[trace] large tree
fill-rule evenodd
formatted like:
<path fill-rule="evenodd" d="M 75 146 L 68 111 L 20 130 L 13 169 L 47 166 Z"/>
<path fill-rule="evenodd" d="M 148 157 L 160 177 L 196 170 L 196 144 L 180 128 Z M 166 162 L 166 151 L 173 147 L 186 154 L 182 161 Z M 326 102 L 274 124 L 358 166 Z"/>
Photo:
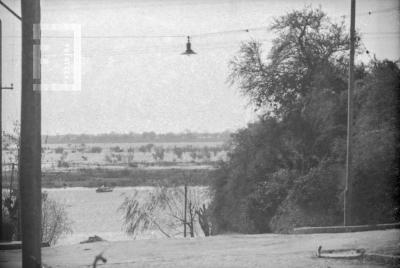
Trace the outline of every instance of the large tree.
<path fill-rule="evenodd" d="M 291 12 L 274 20 L 270 29 L 276 34 L 270 54 L 264 55 L 260 42 L 252 41 L 243 44 L 237 56 L 230 62 L 231 72 L 230 79 L 257 108 L 262 114 L 259 121 L 237 132 L 232 138 L 229 160 L 219 169 L 213 186 L 215 197 L 212 205 L 215 225 L 221 231 L 227 230 L 245 232 L 287 231 L 296 226 L 341 224 L 342 220 L 347 111 L 347 79 L 349 39 L 343 22 L 333 22 L 320 9 L 304 8 L 303 10 Z M 398 178 L 398 169 L 395 164 L 398 154 L 398 146 L 394 146 L 398 137 L 395 124 L 399 77 L 397 64 L 387 61 L 357 66 L 356 74 L 357 82 L 355 120 L 356 124 L 354 157 L 355 179 L 354 191 L 356 204 L 354 213 L 357 224 L 384 221 L 391 221 L 399 206 L 394 202 L 394 189 L 399 187 Z"/>
<path fill-rule="evenodd" d="M 305 173 L 311 168 L 317 165 L 318 161 L 327 158 L 330 153 L 331 143 L 335 139 L 329 139 L 333 136 L 339 139 L 345 135 L 346 116 L 344 102 L 344 93 L 347 88 L 347 53 L 349 46 L 349 39 L 343 22 L 333 22 L 321 9 L 304 8 L 303 10 L 291 12 L 274 20 L 270 28 L 276 35 L 271 51 L 266 57 L 263 53 L 260 43 L 253 41 L 243 44 L 237 57 L 232 60 L 230 64 L 232 71 L 230 77 L 232 83 L 237 83 L 241 90 L 258 109 L 265 111 L 267 116 L 272 116 L 282 121 L 285 128 L 285 143 L 291 152 L 289 165 Z"/>
<path fill-rule="evenodd" d="M 343 21 L 338 23 L 333 21 L 320 9 L 305 8 L 299 11 L 294 11 L 275 19 L 269 30 L 275 33 L 276 37 L 273 41 L 273 46 L 268 56 L 264 56 L 261 44 L 256 41 L 247 42 L 242 45 L 238 56 L 233 59 L 230 64 L 232 71 L 230 77 L 231 82 L 238 83 L 243 93 L 259 108 L 268 108 L 275 116 L 283 116 L 292 111 L 301 111 L 309 94 L 313 88 L 324 89 L 337 93 L 346 88 L 346 73 L 342 63 L 346 61 L 345 53 L 349 48 L 349 38 Z"/>

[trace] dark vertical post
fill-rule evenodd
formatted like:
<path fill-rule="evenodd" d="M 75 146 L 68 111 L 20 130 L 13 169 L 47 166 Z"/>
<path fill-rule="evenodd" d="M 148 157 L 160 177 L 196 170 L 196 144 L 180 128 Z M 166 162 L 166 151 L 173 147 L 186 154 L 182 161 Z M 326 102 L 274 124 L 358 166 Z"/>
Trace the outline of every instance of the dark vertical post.
<path fill-rule="evenodd" d="M 11 163 L 11 167 L 10 182 L 10 190 L 9 188 L 10 192 L 10 197 L 11 195 L 11 194 L 13 187 L 14 172 L 15 168 L 15 163 Z"/>
<path fill-rule="evenodd" d="M 3 172 L 2 153 L 2 22 L 0 18 L 0 241 L 3 240 L 3 223 L 2 208 L 3 204 L 2 199 L 2 183 L 3 179 L 2 176 Z"/>
<path fill-rule="evenodd" d="M 21 207 L 22 245 L 22 263 L 24 268 L 41 267 L 41 103 L 40 80 L 40 0 L 21 0 L 22 26 L 22 76 L 21 109 L 21 141 L 19 167 L 20 183 Z"/>
<path fill-rule="evenodd" d="M 348 90 L 348 107 L 347 130 L 347 145 L 346 168 L 346 182 L 344 200 L 344 227 L 352 224 L 352 185 L 352 137 L 353 117 L 352 104 L 353 100 L 354 82 L 354 66 L 355 44 L 355 0 L 351 0 L 351 13 L 350 36 L 350 58 L 349 67 Z"/>
<path fill-rule="evenodd" d="M 186 229 L 187 221 L 187 185 L 185 181 L 184 190 L 184 237 L 186 237 L 187 233 Z"/>

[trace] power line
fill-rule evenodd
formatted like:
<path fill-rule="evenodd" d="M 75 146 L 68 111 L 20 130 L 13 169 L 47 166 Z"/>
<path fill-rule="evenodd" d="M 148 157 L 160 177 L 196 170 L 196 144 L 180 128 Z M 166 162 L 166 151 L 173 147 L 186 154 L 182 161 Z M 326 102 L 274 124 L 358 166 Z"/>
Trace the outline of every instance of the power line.
<path fill-rule="evenodd" d="M 399 35 L 400 33 L 400 32 L 397 32 L 394 31 L 390 32 L 362 32 L 362 34 L 371 35 Z"/>
<path fill-rule="evenodd" d="M 356 15 L 357 16 L 369 16 L 378 14 L 389 13 L 396 12 L 400 12 L 400 8 L 396 7 L 392 7 L 394 8 L 388 8 L 376 10 L 365 11 L 361 12 L 357 12 Z M 347 15 L 343 15 L 333 16 L 336 17 L 342 17 L 346 18 L 351 16 Z"/>
<path fill-rule="evenodd" d="M 102 35 L 104 34 L 98 35 L 91 35 L 81 36 L 82 39 L 150 39 L 173 38 L 184 38 L 188 36 L 197 38 L 202 37 L 219 35 L 230 34 L 243 33 L 247 33 L 259 31 L 268 31 L 269 27 L 267 26 L 262 27 L 244 28 L 242 29 L 224 30 L 212 32 L 207 32 L 195 34 L 178 34 L 156 35 Z M 358 16 L 368 15 L 368 16 L 377 14 L 395 12 L 395 11 L 399 12 L 400 8 L 387 8 L 383 9 L 375 10 L 365 12 L 357 13 Z M 61 39 L 70 38 L 73 36 L 66 36 L 58 35 L 51 36 L 47 35 L 43 35 L 42 38 L 54 38 Z M 20 38 L 20 36 L 4 36 L 5 38 L 8 37 Z M 340 17 L 348 17 L 347 15 L 343 15 Z"/>
<path fill-rule="evenodd" d="M 359 16 L 366 15 L 370 16 L 371 15 L 386 13 L 397 12 L 399 12 L 400 10 L 400 8 L 387 8 L 385 9 L 381 9 L 379 10 L 364 12 L 356 14 Z"/>
<path fill-rule="evenodd" d="M 181 34 L 152 35 L 110 35 L 101 34 L 97 35 L 83 35 L 79 38 L 86 39 L 152 39 L 164 39 L 162 38 L 171 39 L 186 38 L 187 35 Z M 238 34 L 243 34 L 260 31 L 268 31 L 269 27 L 265 26 L 266 27 L 257 27 L 238 29 L 217 31 L 213 32 L 207 32 L 190 35 L 190 37 L 198 38 L 205 37 L 209 37 L 221 35 Z M 364 38 L 373 38 L 397 36 L 400 32 L 362 32 L 362 34 L 367 36 Z M 365 15 L 371 15 L 390 12 L 399 11 L 399 8 L 387 8 L 365 12 L 358 13 L 356 14 L 360 16 Z M 73 38 L 73 35 L 69 36 L 55 35 L 42 35 L 43 42 L 46 39 L 62 39 Z M 128 54 L 129 53 L 136 52 L 142 53 L 148 51 L 148 49 L 162 49 L 166 46 L 161 46 L 151 47 L 147 46 L 142 49 L 137 49 L 129 50 Z M 219 48 L 219 47 L 211 45 L 205 49 Z M 20 38 L 20 36 L 3 36 L 8 37 Z M 201 45 L 197 43 L 196 47 L 201 47 Z M 126 53 L 122 52 L 121 56 Z M 120 52 L 118 51 L 111 51 L 114 52 Z M 91 58 L 91 55 L 87 56 Z M 87 57 L 86 55 L 83 57 Z"/>
<path fill-rule="evenodd" d="M 241 29 L 231 30 L 221 31 L 213 32 L 203 33 L 191 35 L 189 36 L 193 37 L 198 37 L 214 35 L 228 34 L 237 33 L 246 33 L 263 30 L 268 30 L 268 27 L 256 27 L 254 28 Z"/>
<path fill-rule="evenodd" d="M 121 50 L 119 49 L 104 49 L 98 52 L 97 54 L 106 53 L 107 56 L 120 56 L 139 55 L 159 53 L 160 50 L 164 53 L 173 53 L 181 46 L 177 43 L 175 44 L 171 44 L 139 47 L 125 48 Z M 208 50 L 217 49 L 238 47 L 240 43 L 245 42 L 244 40 L 238 40 L 236 41 L 223 41 L 207 43 L 200 43 L 196 44 L 196 47 L 203 50 Z M 385 37 L 397 37 L 400 33 L 400 32 L 363 32 L 366 36 L 363 38 L 373 39 Z M 44 52 L 43 54 L 44 58 L 52 59 L 56 58 L 64 58 L 60 55 L 47 54 Z M 87 58 L 92 58 L 98 56 L 95 54 L 91 54 L 87 55 L 82 54 L 82 57 Z M 258 40 L 264 43 L 272 40 L 272 38 L 263 38 Z"/>
<path fill-rule="evenodd" d="M 139 39 L 144 38 L 142 39 L 150 38 L 148 39 L 155 38 L 153 39 L 162 38 L 186 38 L 188 35 L 89 35 L 87 36 L 80 36 L 80 38 L 85 39 Z M 249 33 L 256 30 L 253 29 L 264 30 L 268 28 L 267 27 L 261 27 L 257 28 L 253 28 L 237 30 L 233 30 L 216 32 L 205 33 L 192 35 L 189 35 L 191 37 L 200 37 L 216 35 L 234 33 Z M 43 35 L 41 39 L 65 39 L 74 38 L 74 35 L 68 36 L 55 35 L 53 36 L 47 35 Z M 392 31 L 393 32 L 362 32 L 363 34 L 370 35 L 396 35 L 400 34 L 400 32 L 396 32 Z M 9 36 L 2 36 L 5 38 L 20 38 L 20 36 L 13 36 L 7 35 Z"/>
<path fill-rule="evenodd" d="M 160 35 L 88 35 L 84 36 L 83 34 L 80 38 L 87 39 L 131 39 L 129 38 L 136 39 L 142 39 L 150 38 L 148 39 L 167 38 L 186 38 L 187 36 L 194 37 L 200 37 L 218 35 L 228 34 L 241 33 L 247 33 L 264 30 L 268 30 L 268 27 L 258 27 L 242 29 L 228 30 L 202 33 L 190 35 L 190 34 L 186 35 L 182 34 Z M 42 35 L 42 39 L 51 38 L 59 39 L 72 38 L 73 35 L 68 36 L 62 35 Z M 18 38 L 21 36 L 3 36 L 5 37 L 14 38 Z"/>
<path fill-rule="evenodd" d="M 148 39 L 156 38 L 154 39 L 161 38 L 183 38 L 187 36 L 185 35 L 90 35 L 88 36 L 81 36 L 81 38 L 90 39 L 105 38 L 105 39 L 109 38 L 114 39 L 119 39 L 130 38 L 136 39 L 144 38 L 142 39 L 150 38 Z M 43 38 L 70 38 L 73 36 L 43 36 Z"/>

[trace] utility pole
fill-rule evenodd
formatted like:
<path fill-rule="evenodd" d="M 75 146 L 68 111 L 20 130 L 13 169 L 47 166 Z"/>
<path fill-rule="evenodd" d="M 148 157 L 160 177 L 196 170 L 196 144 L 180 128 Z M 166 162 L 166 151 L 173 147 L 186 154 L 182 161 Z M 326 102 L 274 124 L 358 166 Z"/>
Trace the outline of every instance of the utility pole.
<path fill-rule="evenodd" d="M 356 2 L 355 0 L 351 0 L 351 11 L 350 34 L 350 58 L 349 67 L 348 90 L 348 99 L 347 138 L 347 145 L 346 168 L 346 175 L 344 201 L 344 226 L 348 226 L 352 224 L 352 184 L 352 138 L 353 116 L 353 109 L 352 105 L 353 101 L 354 81 L 354 66 L 355 44 L 355 10 Z"/>
<path fill-rule="evenodd" d="M 19 172 L 21 203 L 22 248 L 22 263 L 24 268 L 41 267 L 41 162 L 41 115 L 40 68 L 40 0 L 21 0 L 22 34 L 22 77 L 21 100 L 21 141 L 19 165 Z"/>

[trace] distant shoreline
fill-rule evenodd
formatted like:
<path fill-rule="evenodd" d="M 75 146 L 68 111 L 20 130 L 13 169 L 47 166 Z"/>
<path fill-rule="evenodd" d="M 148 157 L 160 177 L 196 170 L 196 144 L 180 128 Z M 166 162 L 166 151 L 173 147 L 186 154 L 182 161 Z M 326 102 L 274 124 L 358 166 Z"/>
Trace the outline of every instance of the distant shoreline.
<path fill-rule="evenodd" d="M 195 169 L 197 168 L 189 169 L 159 168 L 155 169 L 128 168 L 116 169 L 96 168 L 94 169 L 80 169 L 65 171 L 46 171 L 42 172 L 42 188 L 84 187 L 91 188 L 96 188 L 102 185 L 113 187 L 126 187 L 149 186 L 178 186 L 186 184 L 190 186 L 207 186 L 211 184 L 213 176 L 214 169 Z M 10 182 L 10 176 L 3 176 L 3 188 L 9 188 Z M 13 185 L 16 186 L 19 182 L 14 177 Z"/>
<path fill-rule="evenodd" d="M 86 144 L 88 145 L 109 144 L 187 144 L 194 143 L 198 144 L 203 143 L 215 143 L 222 144 L 226 142 L 226 140 L 189 140 L 169 141 L 158 140 L 156 141 L 98 141 L 76 142 L 70 142 L 66 141 L 60 142 L 46 142 L 42 141 L 42 146 L 49 145 L 69 145 L 67 144 L 76 145 Z"/>
<path fill-rule="evenodd" d="M 162 133 L 148 132 L 138 133 L 120 134 L 116 133 L 92 134 L 74 134 L 52 135 L 42 135 L 42 144 L 72 144 L 95 143 L 167 143 L 196 142 L 219 142 L 223 143 L 229 140 L 231 135 L 231 131 L 223 131 L 225 132 L 213 133 L 201 133 L 195 132 L 173 133 Z"/>

